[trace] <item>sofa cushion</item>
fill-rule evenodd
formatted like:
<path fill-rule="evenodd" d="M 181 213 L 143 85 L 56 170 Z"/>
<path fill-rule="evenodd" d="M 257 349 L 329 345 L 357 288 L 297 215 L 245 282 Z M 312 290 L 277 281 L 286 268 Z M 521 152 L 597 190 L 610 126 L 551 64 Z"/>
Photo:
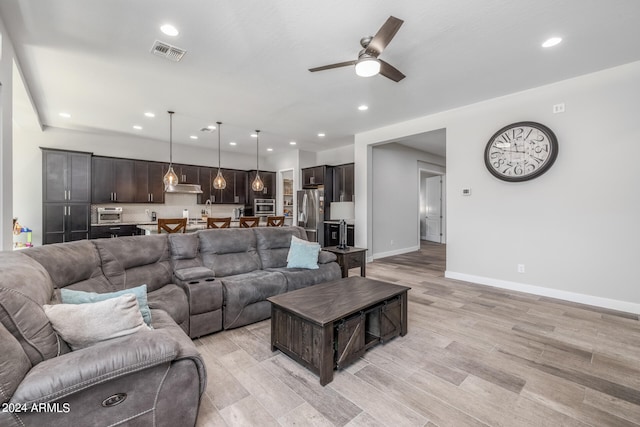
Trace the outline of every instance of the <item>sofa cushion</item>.
<path fill-rule="evenodd" d="M 2 344 L 2 351 L 0 351 L 0 404 L 7 402 L 11 397 L 16 389 L 32 366 L 26 354 L 17 340 L 4 326 L 0 325 L 0 341 Z"/>
<path fill-rule="evenodd" d="M 169 247 L 167 234 L 161 235 L 139 236 L 130 236 L 113 239 L 98 239 L 93 241 L 97 248 L 102 262 L 102 268 L 105 276 L 114 287 L 114 290 L 120 290 L 146 284 L 149 293 L 158 289 L 172 282 L 172 271 L 169 259 Z"/>
<path fill-rule="evenodd" d="M 55 288 L 61 288 L 69 286 L 74 289 L 98 292 L 109 292 L 115 290 L 112 285 L 103 274 L 101 266 L 101 260 L 93 241 L 83 240 L 61 244 L 37 246 L 24 253 L 40 263 L 48 271 Z"/>
<path fill-rule="evenodd" d="M 287 257 L 291 241 L 291 237 L 294 236 L 300 239 L 306 240 L 306 233 L 303 228 L 296 226 L 290 226 L 288 227 L 264 227 L 254 228 L 254 232 L 256 236 L 257 249 L 263 269 L 279 267 L 285 267 L 287 264 Z"/>
<path fill-rule="evenodd" d="M 282 274 L 274 271 L 257 270 L 252 272 L 223 278 L 221 280 L 223 286 L 225 303 L 224 312 L 224 329 L 234 328 L 269 318 L 270 311 L 261 306 L 271 307 L 266 300 L 268 297 L 287 292 L 287 282 Z M 253 304 L 258 304 L 259 311 L 251 308 Z"/>
<path fill-rule="evenodd" d="M 19 342 L 33 366 L 68 350 L 67 345 L 60 342 L 41 306 L 50 302 L 53 294 L 53 285 L 49 275 L 41 264 L 24 254 L 27 250 L 18 252 L 4 252 L 0 258 L 0 322 Z"/>
<path fill-rule="evenodd" d="M 64 304 L 80 304 L 97 302 L 116 297 L 129 293 L 135 294 L 139 309 L 144 321 L 147 325 L 151 325 L 151 312 L 147 300 L 147 288 L 145 284 L 140 286 L 115 292 L 107 293 L 102 293 L 79 291 L 68 289 L 62 289 L 60 293 L 61 297 L 61 302 Z"/>
<path fill-rule="evenodd" d="M 44 305 L 44 311 L 58 334 L 75 350 L 87 347 L 100 342 L 132 334 L 149 328 L 145 324 L 139 309 L 135 294 L 126 294 L 120 296 L 92 303 Z"/>
<path fill-rule="evenodd" d="M 189 307 L 187 297 L 185 293 L 181 288 L 174 284 L 169 284 L 155 291 L 148 293 L 147 297 L 149 305 L 153 314 L 153 309 L 161 309 L 168 313 L 175 322 L 183 328 L 188 335 Z"/>
<path fill-rule="evenodd" d="M 170 249 L 172 258 L 180 260 L 185 259 L 191 259 L 197 256 L 199 241 L 197 235 L 190 233 L 185 233 L 181 234 L 177 233 L 175 234 L 170 234 L 168 238 L 169 238 Z"/>
<path fill-rule="evenodd" d="M 200 240 L 200 252 L 202 260 L 204 266 L 214 271 L 217 278 L 247 273 L 261 269 L 261 263 L 256 250 L 256 238 L 253 229 L 235 229 L 229 228 L 227 229 L 211 229 L 198 231 L 197 234 Z"/>

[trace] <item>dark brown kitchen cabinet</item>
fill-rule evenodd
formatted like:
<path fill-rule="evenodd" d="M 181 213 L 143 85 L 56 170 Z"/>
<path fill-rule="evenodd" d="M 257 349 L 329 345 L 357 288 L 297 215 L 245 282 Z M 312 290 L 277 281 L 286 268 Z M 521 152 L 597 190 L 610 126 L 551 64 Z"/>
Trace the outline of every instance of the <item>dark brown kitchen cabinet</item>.
<path fill-rule="evenodd" d="M 339 224 L 335 223 L 324 223 L 325 231 L 325 235 L 324 246 L 337 246 L 340 242 L 339 237 Z M 347 225 L 347 246 L 354 246 L 354 225 Z"/>
<path fill-rule="evenodd" d="M 221 169 L 222 174 L 226 182 L 226 188 L 223 190 L 213 190 L 213 196 L 212 203 L 221 204 L 244 204 L 246 199 L 246 182 L 247 172 L 238 170 L 228 169 Z M 217 168 L 213 168 L 211 174 L 211 181 L 217 176 Z"/>
<path fill-rule="evenodd" d="M 91 203 L 91 153 L 62 151 L 58 150 L 42 149 L 43 161 L 43 203 L 57 202 L 70 203 Z"/>
<path fill-rule="evenodd" d="M 75 240 L 88 239 L 90 230 L 90 214 L 92 165 L 90 153 L 56 150 L 42 148 L 43 160 L 43 244 L 67 242 Z"/>
<path fill-rule="evenodd" d="M 43 206 L 43 244 L 60 243 L 88 239 L 90 235 L 90 204 L 54 203 L 45 203 Z"/>
<path fill-rule="evenodd" d="M 212 184 L 212 180 L 217 172 L 217 168 L 215 171 L 213 168 L 205 167 L 199 167 L 199 183 L 202 190 L 202 194 L 197 194 L 197 204 L 205 204 L 208 199 L 213 203 L 213 199 L 214 191 Z"/>
<path fill-rule="evenodd" d="M 199 184 L 199 166 L 184 165 L 178 164 L 173 164 L 174 170 L 177 175 L 180 184 Z"/>
<path fill-rule="evenodd" d="M 353 162 L 348 164 L 339 165 L 333 167 L 333 201 L 337 202 L 348 201 L 353 201 L 354 189 L 354 166 Z"/>
<path fill-rule="evenodd" d="M 164 187 L 163 178 L 168 168 L 168 164 L 140 160 L 134 162 L 134 176 L 135 190 L 134 203 L 164 203 Z"/>
<path fill-rule="evenodd" d="M 325 191 L 327 191 L 327 187 L 331 187 L 332 183 L 333 173 L 333 166 L 320 165 L 322 166 L 318 166 L 307 168 L 302 169 L 302 183 L 303 187 L 308 186 L 312 186 L 325 185 Z"/>
<path fill-rule="evenodd" d="M 254 199 L 258 198 L 263 199 L 272 199 L 276 198 L 276 173 L 267 171 L 259 171 L 260 178 L 263 181 L 264 187 L 263 191 L 259 192 L 255 192 L 251 187 L 256 175 L 256 170 L 252 170 L 247 173 L 247 196 L 246 205 L 253 209 Z"/>
<path fill-rule="evenodd" d="M 92 159 L 92 203 L 133 203 L 136 199 L 135 164 L 134 160 L 94 156 Z"/>

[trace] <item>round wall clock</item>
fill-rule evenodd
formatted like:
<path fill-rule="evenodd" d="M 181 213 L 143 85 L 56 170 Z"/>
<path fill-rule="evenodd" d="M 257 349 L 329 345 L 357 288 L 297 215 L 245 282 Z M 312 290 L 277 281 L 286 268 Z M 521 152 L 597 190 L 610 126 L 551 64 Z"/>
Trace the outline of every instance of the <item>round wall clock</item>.
<path fill-rule="evenodd" d="M 556 136 L 547 126 L 534 122 L 518 122 L 506 126 L 496 132 L 489 140 L 486 146 L 484 156 L 485 164 L 490 173 L 502 180 L 510 182 L 517 182 L 529 180 L 540 176 L 552 166 L 558 154 L 558 144 Z"/>

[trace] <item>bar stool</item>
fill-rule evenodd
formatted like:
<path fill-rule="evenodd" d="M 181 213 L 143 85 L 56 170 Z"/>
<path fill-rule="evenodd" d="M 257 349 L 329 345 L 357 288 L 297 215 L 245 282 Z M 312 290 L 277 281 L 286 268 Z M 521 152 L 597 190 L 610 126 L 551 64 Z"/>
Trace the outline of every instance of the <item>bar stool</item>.
<path fill-rule="evenodd" d="M 212 217 L 208 217 L 207 220 L 207 229 L 214 228 L 230 228 L 231 221 L 231 217 L 217 217 L 219 218 Z"/>
<path fill-rule="evenodd" d="M 187 218 L 159 218 L 157 223 L 158 227 L 158 234 L 162 233 L 163 230 L 169 233 L 186 233 Z"/>
<path fill-rule="evenodd" d="M 284 225 L 285 216 L 268 216 L 267 219 L 267 226 L 269 227 L 271 226 L 280 227 Z"/>
<path fill-rule="evenodd" d="M 244 217 L 240 217 L 240 221 L 239 226 L 242 228 L 247 228 L 258 227 L 259 222 L 260 218 L 258 217 L 252 216 L 254 217 L 246 216 L 242 216 Z"/>

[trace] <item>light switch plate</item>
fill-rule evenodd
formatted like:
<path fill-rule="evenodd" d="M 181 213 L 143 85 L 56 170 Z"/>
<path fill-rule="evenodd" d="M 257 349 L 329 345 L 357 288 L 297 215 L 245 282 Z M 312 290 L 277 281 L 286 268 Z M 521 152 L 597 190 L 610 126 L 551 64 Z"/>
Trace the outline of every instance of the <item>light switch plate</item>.
<path fill-rule="evenodd" d="M 471 188 L 463 188 L 462 191 L 462 195 L 465 196 L 470 196 L 471 194 Z"/>

